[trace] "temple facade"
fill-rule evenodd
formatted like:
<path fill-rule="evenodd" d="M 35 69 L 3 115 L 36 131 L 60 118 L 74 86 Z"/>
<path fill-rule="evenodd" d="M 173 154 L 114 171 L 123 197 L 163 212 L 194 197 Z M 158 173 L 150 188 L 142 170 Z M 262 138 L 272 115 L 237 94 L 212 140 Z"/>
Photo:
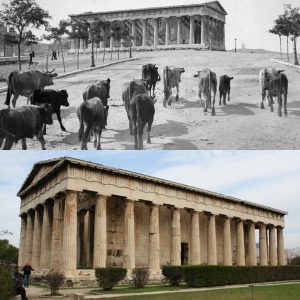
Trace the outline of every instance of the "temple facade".
<path fill-rule="evenodd" d="M 131 270 L 136 267 L 149 267 L 152 279 L 161 276 L 161 265 L 194 265 L 198 264 L 251 266 L 258 265 L 285 265 L 283 228 L 286 212 L 216 193 L 157 178 L 67 157 L 38 162 L 27 177 L 18 194 L 21 199 L 20 215 L 21 219 L 21 228 L 19 252 L 19 266 L 29 262 L 35 270 L 46 271 L 53 269 L 63 271 L 68 278 L 78 277 L 83 274 L 93 276 L 93 269 L 99 267 L 123 267 Z M 259 244 L 259 258 L 256 257 L 256 244 Z"/>
<path fill-rule="evenodd" d="M 227 13 L 218 1 L 212 1 L 199 4 L 162 7 L 102 12 L 88 12 L 80 14 L 74 14 L 70 15 L 71 20 L 75 21 L 91 23 L 100 21 L 107 24 L 107 28 L 112 27 L 113 23 L 117 22 L 127 29 L 133 37 L 133 49 L 143 48 L 159 49 L 170 48 L 172 49 L 181 48 L 225 50 L 225 18 Z M 115 45 L 120 46 L 124 45 L 122 41 L 115 41 L 112 36 L 107 40 L 103 40 L 96 47 L 101 49 L 106 48 L 113 48 Z M 88 48 L 86 39 L 73 39 L 71 49 L 84 49 Z"/>

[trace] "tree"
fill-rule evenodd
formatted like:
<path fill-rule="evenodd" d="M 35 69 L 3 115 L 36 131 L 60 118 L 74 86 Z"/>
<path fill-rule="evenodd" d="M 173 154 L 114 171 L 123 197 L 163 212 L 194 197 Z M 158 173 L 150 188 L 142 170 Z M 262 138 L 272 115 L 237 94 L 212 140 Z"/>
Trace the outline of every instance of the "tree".
<path fill-rule="evenodd" d="M 49 27 L 46 29 L 49 34 L 43 36 L 48 40 L 53 40 L 59 43 L 61 51 L 63 64 L 64 71 L 65 73 L 65 64 L 63 51 L 62 42 L 62 37 L 65 35 L 69 35 L 70 33 L 69 28 L 71 24 L 71 21 L 69 20 L 62 20 L 58 23 L 60 24 L 56 27 Z"/>
<path fill-rule="evenodd" d="M 280 44 L 280 57 L 282 61 L 282 39 L 281 41 L 282 33 L 282 28 L 277 24 L 275 24 L 272 29 L 269 30 L 270 33 L 274 34 L 279 36 Z M 275 20 L 274 22 L 276 22 Z"/>
<path fill-rule="evenodd" d="M 0 240 L 0 261 L 3 261 L 11 263 L 12 262 L 17 264 L 18 260 L 18 248 L 17 248 L 12 245 L 8 243 L 10 242 L 6 239 L 2 240 Z"/>
<path fill-rule="evenodd" d="M 48 12 L 44 10 L 33 0 L 11 0 L 8 4 L 4 3 L 2 4 L 4 9 L 0 11 L 0 19 L 6 23 L 6 25 L 12 26 L 16 30 L 17 34 L 18 58 L 19 68 L 21 71 L 21 61 L 20 57 L 21 47 L 21 43 L 25 41 L 26 35 L 29 27 L 38 28 L 42 26 L 48 27 L 48 23 L 47 19 L 51 18 Z"/>
<path fill-rule="evenodd" d="M 25 41 L 25 45 L 30 47 L 31 51 L 33 50 L 32 46 L 38 44 L 38 38 L 33 34 L 31 30 L 29 30 L 29 31 L 25 33 L 24 37 Z"/>

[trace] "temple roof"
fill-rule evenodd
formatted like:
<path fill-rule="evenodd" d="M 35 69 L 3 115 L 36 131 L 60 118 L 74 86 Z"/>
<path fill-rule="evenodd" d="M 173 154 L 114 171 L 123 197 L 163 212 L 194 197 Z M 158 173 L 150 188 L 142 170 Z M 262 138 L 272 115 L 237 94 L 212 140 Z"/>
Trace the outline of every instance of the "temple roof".
<path fill-rule="evenodd" d="M 69 164 L 78 165 L 85 167 L 91 168 L 127 176 L 137 178 L 144 180 L 162 184 L 173 187 L 191 191 L 201 194 L 205 196 L 209 196 L 246 205 L 276 213 L 282 215 L 286 215 L 287 212 L 269 207 L 230 196 L 205 190 L 187 185 L 143 174 L 126 170 L 110 167 L 95 163 L 69 157 L 62 157 L 53 159 L 46 160 L 35 163 L 31 171 L 25 180 L 20 189 L 17 195 L 21 197 L 31 191 L 31 189 L 38 185 L 43 184 L 47 179 L 52 177 L 57 171 Z"/>

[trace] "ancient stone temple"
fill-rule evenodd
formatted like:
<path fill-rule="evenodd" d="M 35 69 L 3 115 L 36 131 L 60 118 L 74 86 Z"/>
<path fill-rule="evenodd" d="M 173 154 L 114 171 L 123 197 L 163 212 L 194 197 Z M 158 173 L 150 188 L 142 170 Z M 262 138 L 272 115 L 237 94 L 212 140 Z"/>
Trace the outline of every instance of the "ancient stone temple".
<path fill-rule="evenodd" d="M 112 26 L 114 22 L 118 22 L 128 30 L 134 38 L 133 43 L 134 48 L 147 47 L 145 48 L 160 49 L 169 48 L 173 49 L 180 48 L 191 48 L 206 49 L 211 48 L 217 50 L 225 50 L 225 17 L 227 13 L 218 1 L 212 1 L 199 4 L 162 7 L 154 7 L 150 8 L 102 12 L 88 12 L 80 14 L 69 15 L 73 21 L 88 22 L 89 24 L 100 21 L 106 23 L 108 28 Z M 114 37 L 110 37 L 110 39 L 101 41 L 97 47 L 101 49 L 107 47 L 112 48 L 116 42 L 122 45 L 122 41 L 114 41 Z M 71 48 L 74 49 L 78 48 L 83 49 L 88 47 L 86 39 L 74 39 Z"/>
<path fill-rule="evenodd" d="M 18 194 L 21 199 L 20 217 L 21 225 L 19 265 L 30 262 L 35 270 L 59 269 L 69 277 L 75 277 L 81 274 L 93 274 L 93 268 L 111 266 L 121 266 L 130 270 L 136 267 L 149 267 L 152 277 L 160 275 L 162 265 L 206 264 L 237 265 L 285 265 L 283 228 L 286 212 L 212 192 L 161 179 L 76 159 L 65 157 L 40 162 L 35 165 L 23 184 Z M 256 243 L 259 243 L 259 257 L 256 256 Z"/>

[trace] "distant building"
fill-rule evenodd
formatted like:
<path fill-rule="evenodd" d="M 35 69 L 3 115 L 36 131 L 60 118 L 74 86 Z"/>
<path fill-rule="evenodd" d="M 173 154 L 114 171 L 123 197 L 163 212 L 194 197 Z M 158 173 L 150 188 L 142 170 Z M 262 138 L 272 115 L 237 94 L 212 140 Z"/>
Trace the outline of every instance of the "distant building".
<path fill-rule="evenodd" d="M 0 57 L 3 57 L 14 56 L 15 54 L 11 46 L 5 44 L 5 35 L 9 33 L 14 33 L 12 30 L 8 31 L 7 27 L 5 26 L 3 22 L 0 22 Z"/>

